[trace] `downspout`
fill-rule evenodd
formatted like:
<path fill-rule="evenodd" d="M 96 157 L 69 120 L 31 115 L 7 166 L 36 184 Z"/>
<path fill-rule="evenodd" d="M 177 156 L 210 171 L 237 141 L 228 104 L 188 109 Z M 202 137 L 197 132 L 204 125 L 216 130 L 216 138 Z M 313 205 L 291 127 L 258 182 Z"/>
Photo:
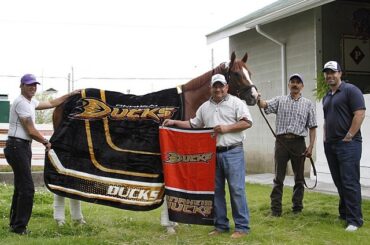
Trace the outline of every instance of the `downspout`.
<path fill-rule="evenodd" d="M 287 94 L 286 77 L 287 72 L 286 63 L 286 47 L 285 43 L 280 42 L 261 30 L 259 25 L 256 25 L 256 31 L 263 36 L 281 46 L 281 87 L 282 95 L 286 95 Z"/>

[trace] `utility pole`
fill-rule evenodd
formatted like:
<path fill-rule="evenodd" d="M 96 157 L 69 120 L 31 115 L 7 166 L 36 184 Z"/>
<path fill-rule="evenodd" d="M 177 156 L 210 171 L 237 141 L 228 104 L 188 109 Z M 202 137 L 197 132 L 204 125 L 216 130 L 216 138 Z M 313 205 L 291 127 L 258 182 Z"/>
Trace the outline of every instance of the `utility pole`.
<path fill-rule="evenodd" d="M 72 65 L 71 70 L 71 86 L 73 92 L 74 90 L 74 69 Z"/>
<path fill-rule="evenodd" d="M 68 93 L 72 92 L 71 91 L 71 73 L 68 73 L 67 79 L 68 85 Z"/>
<path fill-rule="evenodd" d="M 43 70 L 42 68 L 41 75 L 41 92 L 44 92 L 44 77 Z"/>
<path fill-rule="evenodd" d="M 214 69 L 214 50 L 215 49 L 211 48 L 211 68 Z"/>

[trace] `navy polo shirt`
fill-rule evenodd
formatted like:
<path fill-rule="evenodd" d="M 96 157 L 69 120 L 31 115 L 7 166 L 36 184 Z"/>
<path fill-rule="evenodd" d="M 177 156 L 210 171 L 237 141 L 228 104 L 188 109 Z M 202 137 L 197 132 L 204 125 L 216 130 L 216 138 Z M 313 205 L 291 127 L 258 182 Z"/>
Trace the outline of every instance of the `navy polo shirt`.
<path fill-rule="evenodd" d="M 326 138 L 326 142 L 332 142 L 342 140 L 348 132 L 349 129 L 352 123 L 352 120 L 354 116 L 354 112 L 358 110 L 364 110 L 366 109 L 363 95 L 360 89 L 352 84 L 343 81 L 333 96 L 331 89 L 323 99 L 323 107 L 324 113 Z M 352 139 L 362 141 L 360 129 Z"/>

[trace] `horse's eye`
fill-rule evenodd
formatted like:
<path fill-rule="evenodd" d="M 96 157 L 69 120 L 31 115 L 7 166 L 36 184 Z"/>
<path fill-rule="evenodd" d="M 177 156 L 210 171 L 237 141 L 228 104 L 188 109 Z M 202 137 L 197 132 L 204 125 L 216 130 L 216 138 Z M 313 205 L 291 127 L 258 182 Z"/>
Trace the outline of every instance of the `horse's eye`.
<path fill-rule="evenodd" d="M 233 72 L 231 75 L 238 77 L 238 78 L 241 77 L 241 74 L 236 72 Z"/>

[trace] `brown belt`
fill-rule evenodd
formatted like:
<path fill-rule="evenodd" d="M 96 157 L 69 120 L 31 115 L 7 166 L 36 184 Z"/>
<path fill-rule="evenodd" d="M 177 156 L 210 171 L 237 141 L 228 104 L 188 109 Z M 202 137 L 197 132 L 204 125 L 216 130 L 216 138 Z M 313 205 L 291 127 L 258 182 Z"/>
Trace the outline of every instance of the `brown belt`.
<path fill-rule="evenodd" d="M 277 137 L 281 138 L 290 139 L 294 139 L 303 138 L 303 136 L 296 135 L 291 133 L 287 133 L 289 134 L 285 134 L 277 135 Z"/>
<path fill-rule="evenodd" d="M 240 142 L 235 144 L 227 146 L 222 146 L 216 147 L 216 151 L 219 152 L 225 152 L 235 148 L 239 146 L 242 146 L 243 145 L 242 142 Z"/>

